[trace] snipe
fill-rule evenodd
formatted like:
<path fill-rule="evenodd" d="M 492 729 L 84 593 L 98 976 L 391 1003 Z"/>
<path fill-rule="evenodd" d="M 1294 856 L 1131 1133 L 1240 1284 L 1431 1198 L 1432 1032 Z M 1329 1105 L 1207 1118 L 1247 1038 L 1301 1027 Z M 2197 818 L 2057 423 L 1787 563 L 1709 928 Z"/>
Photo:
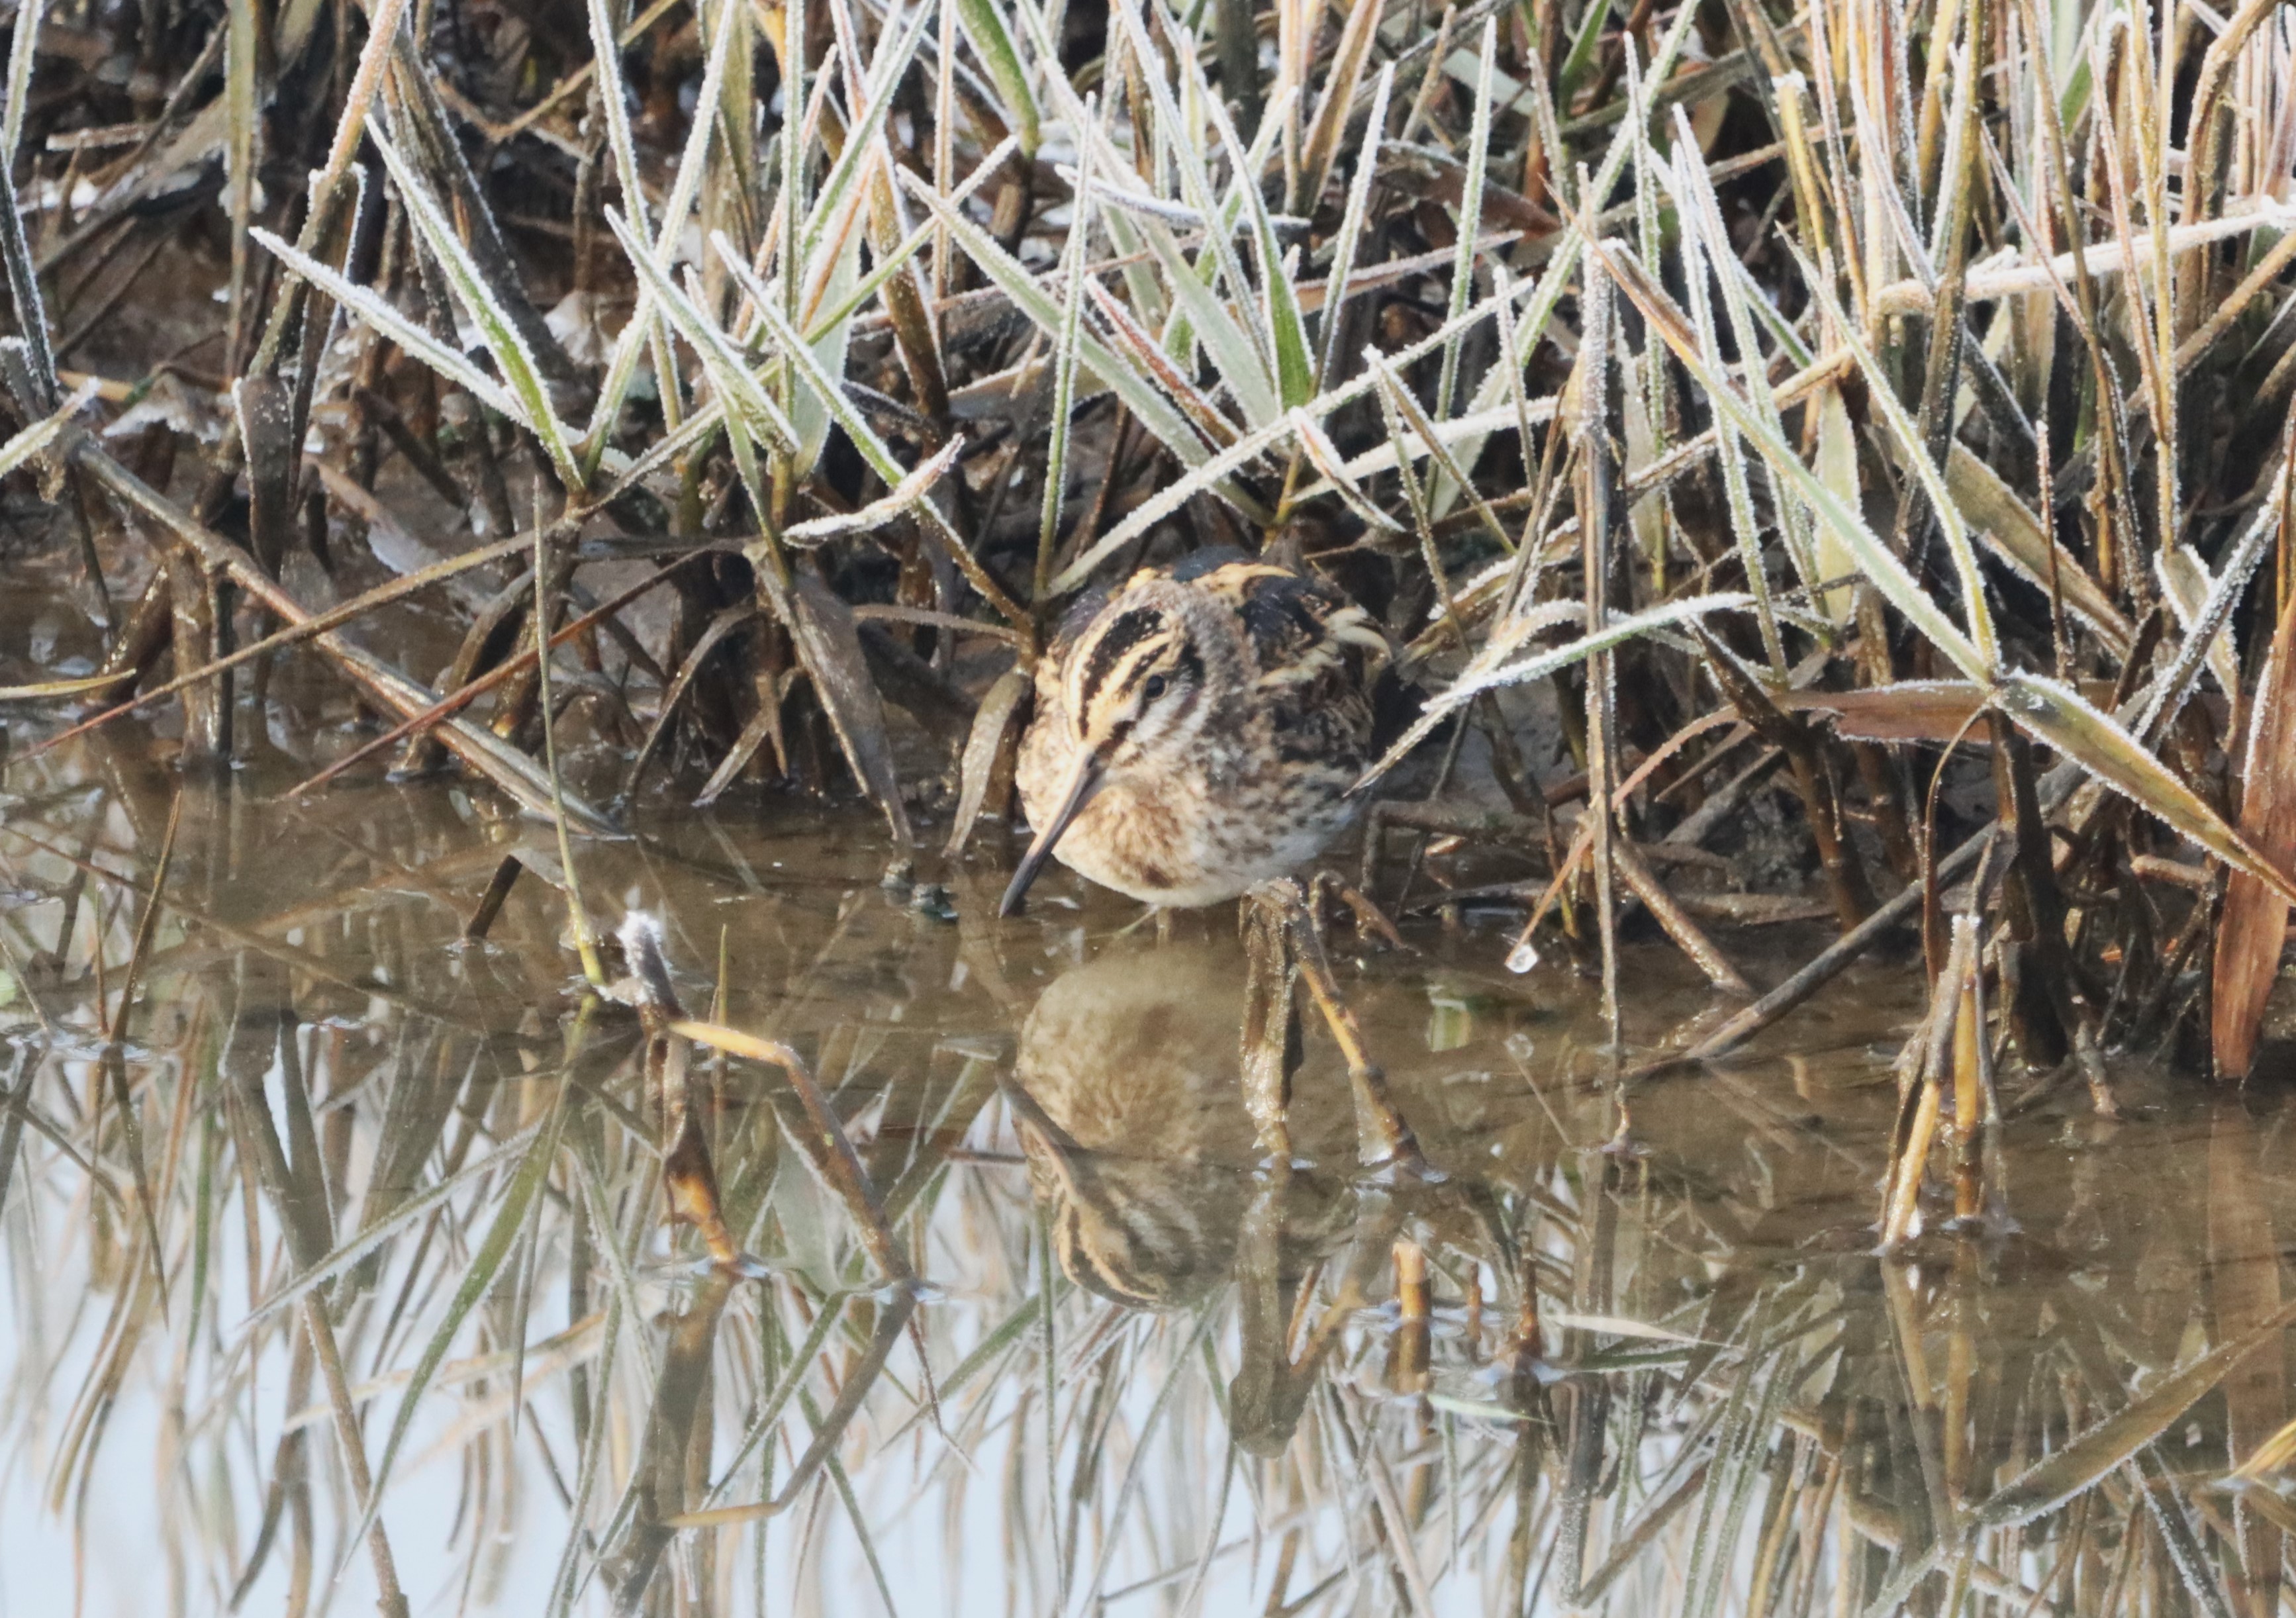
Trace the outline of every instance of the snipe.
<path fill-rule="evenodd" d="M 1227 550 L 1202 553 L 1174 567 L 1140 571 L 1111 595 L 1085 600 L 1071 612 L 1036 671 L 1036 714 L 1021 744 L 1017 784 L 1036 836 L 1004 896 L 999 913 L 1012 915 L 1049 856 L 1105 887 L 1160 907 L 1196 907 L 1231 899 L 1316 857 L 1349 820 L 1357 801 L 1349 793 L 1366 763 L 1373 720 L 1366 684 L 1390 649 L 1373 619 L 1320 580 Z"/>

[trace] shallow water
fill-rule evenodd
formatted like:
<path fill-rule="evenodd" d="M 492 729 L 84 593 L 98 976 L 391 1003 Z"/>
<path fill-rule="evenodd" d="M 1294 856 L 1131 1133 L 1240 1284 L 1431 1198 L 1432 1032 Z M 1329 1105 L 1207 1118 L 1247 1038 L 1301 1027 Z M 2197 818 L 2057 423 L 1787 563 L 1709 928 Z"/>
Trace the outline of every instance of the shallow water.
<path fill-rule="evenodd" d="M 1588 986 L 1557 960 L 1511 976 L 1502 932 L 1413 927 L 1399 951 L 1332 932 L 1338 981 L 1433 1174 L 1373 1164 L 1338 1047 L 1305 1002 L 1289 1169 L 1267 1161 L 1236 1081 L 1247 961 L 1226 913 L 1179 917 L 1164 939 L 1130 907 L 1050 876 L 1027 918 L 992 918 L 1006 854 L 990 840 L 939 889 L 894 877 L 873 823 L 779 801 L 651 813 L 633 838 L 575 850 L 591 914 L 653 913 L 688 1011 L 787 1044 L 819 1085 L 921 1289 L 898 1288 L 799 1091 L 777 1069 L 692 1049 L 693 1112 L 746 1274 L 710 1270 L 693 1228 L 669 1221 L 664 1112 L 632 1012 L 585 992 L 557 888 L 522 875 L 480 941 L 463 934 L 506 853 L 555 874 L 554 834 L 451 783 L 353 780 L 285 802 L 311 765 L 258 740 L 228 780 L 178 776 L 165 739 L 127 724 L 12 765 L 0 802 L 0 1210 L 5 1244 L 0 1614 L 371 1611 L 384 1560 L 416 1612 L 1011 1613 L 2276 1612 L 2286 1499 L 2226 1476 L 2289 1418 L 2284 1269 L 2296 1204 L 2281 1099 L 2214 1097 L 2132 1064 L 2114 1072 L 2128 1119 L 2100 1122 L 2079 1084 L 2013 1100 L 1988 1174 L 1988 1216 L 1956 1229 L 1944 1187 L 1908 1252 L 1877 1257 L 1874 1224 L 1898 1101 L 1889 1065 L 1920 1006 L 1917 970 L 1861 967 L 1740 1061 L 1618 1087 Z M 1628 1067 L 1710 1005 L 1676 957 L 1641 945 L 1628 958 Z M 362 1531 L 366 1476 L 381 1474 L 381 1534 Z"/>

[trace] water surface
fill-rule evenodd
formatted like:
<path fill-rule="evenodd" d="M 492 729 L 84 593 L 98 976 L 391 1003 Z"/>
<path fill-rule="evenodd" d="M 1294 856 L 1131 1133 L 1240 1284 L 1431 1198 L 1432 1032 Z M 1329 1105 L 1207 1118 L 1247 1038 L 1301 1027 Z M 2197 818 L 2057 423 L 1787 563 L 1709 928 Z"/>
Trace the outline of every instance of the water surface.
<path fill-rule="evenodd" d="M 1874 1226 L 1899 1103 L 1890 1064 L 1921 1006 L 1916 966 L 1861 966 L 1742 1059 L 1620 1087 L 1614 1077 L 1710 1008 L 1696 980 L 1657 945 L 1632 948 L 1625 1058 L 1606 1053 L 1590 987 L 1558 958 L 1511 976 L 1501 917 L 1409 923 L 1399 950 L 1332 930 L 1336 976 L 1432 1173 L 1372 1163 L 1340 1050 L 1307 1009 L 1287 1165 L 1261 1150 L 1236 1079 L 1247 963 L 1229 911 L 1179 917 L 1164 937 L 1132 907 L 1052 876 L 1026 918 L 993 919 L 1007 854 L 993 840 L 920 884 L 862 817 L 778 798 L 640 809 L 632 838 L 575 848 L 585 904 L 603 924 L 651 912 L 687 1012 L 788 1046 L 832 1110 L 916 1288 L 895 1285 L 828 1138 L 782 1071 L 692 1046 L 665 1089 L 635 1014 L 587 990 L 569 941 L 554 834 L 455 782 L 354 777 L 291 802 L 286 790 L 361 733 L 336 697 L 321 725 L 257 736 L 227 776 L 176 771 L 167 735 L 133 721 L 26 760 L 43 731 L 19 726 L 0 809 L 0 1222 L 5 1253 L 0 1613 L 366 1613 L 386 1562 L 415 1612 L 739 1614 L 2277 1612 L 2287 1502 L 2275 1476 L 2229 1478 L 2289 1418 L 2284 1264 L 2296 1205 L 2281 1097 L 2215 1096 L 2129 1059 L 2113 1071 L 2126 1119 L 2100 1121 L 2079 1084 L 2013 1088 L 1979 1220 L 1956 1226 L 1941 1183 L 1909 1248 L 1878 1256 Z M 693 1183 L 671 1129 L 691 1112 L 742 1266 L 715 1269 L 664 1187 Z M 481 940 L 465 936 L 508 855 L 524 861 Z M 1807 938 L 1742 946 L 1775 974 Z"/>

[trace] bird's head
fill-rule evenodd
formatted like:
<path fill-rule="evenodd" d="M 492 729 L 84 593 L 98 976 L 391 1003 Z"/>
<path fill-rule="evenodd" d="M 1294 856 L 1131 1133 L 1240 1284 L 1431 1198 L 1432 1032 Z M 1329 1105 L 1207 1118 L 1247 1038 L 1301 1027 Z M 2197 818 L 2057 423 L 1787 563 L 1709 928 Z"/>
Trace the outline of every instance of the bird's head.
<path fill-rule="evenodd" d="M 1220 633 L 1217 607 L 1191 587 L 1167 579 L 1136 582 L 1099 611 L 1064 650 L 1059 671 L 1063 710 L 1072 730 L 1070 774 L 1004 893 L 999 914 L 1011 915 L 1066 831 L 1102 790 L 1112 782 L 1164 772 L 1194 743 L 1220 699 L 1223 682 L 1233 683 L 1237 652 Z"/>

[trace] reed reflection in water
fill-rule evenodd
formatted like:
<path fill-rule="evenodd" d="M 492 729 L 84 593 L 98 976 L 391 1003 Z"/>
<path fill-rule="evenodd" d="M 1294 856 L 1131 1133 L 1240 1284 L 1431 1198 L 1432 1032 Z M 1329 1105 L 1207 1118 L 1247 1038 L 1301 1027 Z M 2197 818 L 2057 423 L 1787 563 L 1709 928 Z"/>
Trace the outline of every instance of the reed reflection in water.
<path fill-rule="evenodd" d="M 683 817 L 578 853 L 592 903 L 660 916 L 676 994 L 697 1020 L 781 1041 L 796 1070 L 734 1057 L 585 993 L 565 948 L 553 841 L 438 786 L 345 791 L 285 810 L 261 766 L 221 783 L 179 782 L 130 738 L 16 772 L 0 848 L 8 1453 L 0 1567 L 6 1611 L 353 1612 L 397 1589 L 414 1611 L 1058 1613 L 2275 1613 L 2290 1512 L 2271 1441 L 2288 1424 L 2285 1113 L 2273 1096 L 2210 1100 L 2131 1069 L 2129 1121 L 2097 1123 L 2075 1089 L 2008 1100 L 2000 1222 L 1931 1230 L 1894 1258 L 1873 1254 L 1876 1196 L 1898 1109 L 1888 1063 L 1920 1007 L 1920 984 L 1876 970 L 1792 1025 L 1800 1047 L 1640 1085 L 1620 1103 L 1591 998 L 1561 968 L 1507 978 L 1491 939 L 1430 932 L 1338 968 L 1367 1041 L 1435 1173 L 1369 1167 L 1344 1062 L 1312 1012 L 1303 1016 L 1287 1158 L 1264 1152 L 1236 1076 L 1248 961 L 1224 921 L 1186 921 L 1160 946 L 1118 907 L 994 922 L 995 869 L 950 895 L 881 880 L 881 849 L 800 817 Z M 1700 998 L 1660 960 L 1638 972 L 1628 1037 L 1651 1041 Z M 710 1267 L 696 1214 L 703 1180 L 742 1269 Z"/>

